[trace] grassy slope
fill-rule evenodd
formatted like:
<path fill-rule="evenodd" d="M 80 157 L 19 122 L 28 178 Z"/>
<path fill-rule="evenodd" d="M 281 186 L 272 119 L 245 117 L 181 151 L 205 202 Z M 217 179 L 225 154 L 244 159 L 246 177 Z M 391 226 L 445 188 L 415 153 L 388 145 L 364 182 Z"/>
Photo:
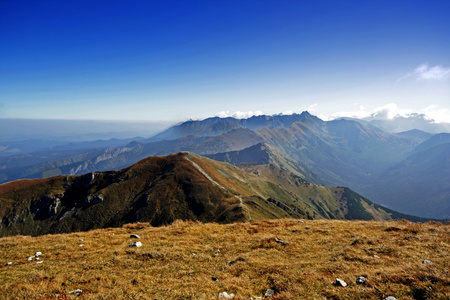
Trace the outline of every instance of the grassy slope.
<path fill-rule="evenodd" d="M 399 299 L 450 299 L 450 259 L 450 226 L 437 223 L 412 223 L 405 221 L 389 222 L 318 220 L 302 223 L 289 219 L 223 225 L 178 221 L 169 226 L 156 228 L 144 223 L 130 224 L 120 228 L 113 228 L 68 234 L 49 235 L 37 237 L 8 237 L 0 239 L 0 294 L 6 299 L 41 299 L 72 298 L 67 292 L 80 288 L 83 292 L 81 299 L 217 299 L 218 294 L 225 291 L 236 295 L 235 299 L 246 299 L 257 296 L 262 296 L 267 289 L 273 289 L 277 292 L 272 299 L 380 299 L 384 296 L 392 295 Z M 127 248 L 133 240 L 128 237 L 133 233 L 140 235 L 143 246 L 139 248 Z M 26 259 L 37 251 L 42 251 L 42 265 Z M 333 287 L 334 278 L 340 278 L 349 283 L 348 287 Z M 354 282 L 358 276 L 366 276 L 367 285 L 358 285 Z M 288 243 L 285 245 L 275 242 L 275 237 Z M 434 264 L 422 264 L 423 259 L 431 260 Z"/>

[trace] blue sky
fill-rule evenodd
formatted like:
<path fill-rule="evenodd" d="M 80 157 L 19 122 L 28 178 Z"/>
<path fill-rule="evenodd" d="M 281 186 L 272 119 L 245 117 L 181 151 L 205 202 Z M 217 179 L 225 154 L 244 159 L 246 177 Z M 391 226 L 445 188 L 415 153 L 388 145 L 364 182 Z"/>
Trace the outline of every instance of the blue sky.
<path fill-rule="evenodd" d="M 389 115 L 414 113 L 424 113 L 438 121 L 450 121 L 450 1 L 141 1 L 45 1 L 2 0 L 0 6 L 0 118 L 75 119 L 107 120 L 174 121 L 215 116 L 245 116 L 252 113 L 270 114 L 308 111 L 325 119 L 344 115 L 362 117 L 381 111 L 388 111 Z"/>

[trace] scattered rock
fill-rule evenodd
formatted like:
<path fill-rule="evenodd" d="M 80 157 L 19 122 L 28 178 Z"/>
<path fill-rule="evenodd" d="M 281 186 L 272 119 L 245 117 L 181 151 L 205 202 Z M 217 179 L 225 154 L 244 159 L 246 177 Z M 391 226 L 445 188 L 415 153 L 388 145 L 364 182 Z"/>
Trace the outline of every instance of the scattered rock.
<path fill-rule="evenodd" d="M 215 277 L 211 277 L 211 278 L 213 281 L 217 281 L 219 279 Z"/>
<path fill-rule="evenodd" d="M 245 259 L 241 257 L 238 258 L 234 260 L 230 261 L 227 262 L 228 265 L 231 265 L 240 261 L 245 261 Z"/>
<path fill-rule="evenodd" d="M 142 245 L 142 243 L 138 241 L 139 242 L 134 242 L 127 246 L 130 247 L 141 247 Z"/>
<path fill-rule="evenodd" d="M 32 261 L 35 257 L 36 256 L 31 256 L 27 258 L 27 261 Z"/>
<path fill-rule="evenodd" d="M 300 218 L 299 223 L 304 223 L 305 221 L 305 219 L 301 219 Z"/>
<path fill-rule="evenodd" d="M 140 239 L 140 236 L 136 234 L 132 234 L 131 233 L 130 238 L 133 238 Z"/>
<path fill-rule="evenodd" d="M 79 241 L 85 241 L 83 239 L 79 239 Z"/>
<path fill-rule="evenodd" d="M 377 255 L 373 255 L 374 258 L 381 258 Z"/>
<path fill-rule="evenodd" d="M 234 298 L 234 294 L 228 294 L 227 292 L 223 292 L 219 294 L 218 297 L 221 298 L 230 299 Z"/>
<path fill-rule="evenodd" d="M 83 247 L 84 245 L 85 244 L 80 244 L 79 247 Z"/>
<path fill-rule="evenodd" d="M 424 259 L 422 263 L 425 264 L 433 264 L 431 261 Z"/>
<path fill-rule="evenodd" d="M 348 284 L 344 281 L 338 278 L 336 278 L 336 280 L 334 284 L 335 286 L 339 286 L 346 287 L 347 285 Z"/>
<path fill-rule="evenodd" d="M 34 256 L 37 257 L 42 255 L 42 253 L 40 252 L 36 252 Z"/>
<path fill-rule="evenodd" d="M 287 245 L 285 244 L 287 243 L 275 237 L 275 242 L 280 243 L 283 245 Z"/>
<path fill-rule="evenodd" d="M 362 276 L 360 278 L 359 276 L 356 280 L 356 283 L 359 284 L 365 284 L 366 282 L 366 278 Z"/>
<path fill-rule="evenodd" d="M 263 298 L 259 296 L 255 296 L 250 298 L 252 300 L 262 300 Z"/>
<path fill-rule="evenodd" d="M 78 290 L 70 291 L 69 294 L 79 296 L 81 293 L 82 295 L 82 290 L 80 289 L 76 289 Z"/>
<path fill-rule="evenodd" d="M 40 264 L 44 263 L 42 262 L 44 261 L 38 261 L 35 263 Z"/>
<path fill-rule="evenodd" d="M 12 262 L 7 262 L 6 265 L 8 266 L 12 265 Z"/>
<path fill-rule="evenodd" d="M 384 298 L 384 300 L 398 300 L 396 298 L 392 296 L 387 296 L 389 297 Z"/>
<path fill-rule="evenodd" d="M 264 297 L 264 298 L 273 296 L 275 293 L 276 292 L 272 289 L 269 289 L 265 292 Z"/>

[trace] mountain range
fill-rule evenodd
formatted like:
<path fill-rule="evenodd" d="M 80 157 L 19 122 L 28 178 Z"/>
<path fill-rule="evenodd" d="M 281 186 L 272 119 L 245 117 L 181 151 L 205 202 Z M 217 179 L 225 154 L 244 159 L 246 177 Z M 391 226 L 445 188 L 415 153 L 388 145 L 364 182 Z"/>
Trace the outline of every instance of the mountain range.
<path fill-rule="evenodd" d="M 449 133 L 433 134 L 418 130 L 411 130 L 399 133 L 387 132 L 366 122 L 344 119 L 324 121 L 306 112 L 301 114 L 266 116 L 257 116 L 246 119 L 222 118 L 215 117 L 199 121 L 188 121 L 172 127 L 148 139 L 141 139 L 118 146 L 104 148 L 80 149 L 52 149 L 15 156 L 10 156 L 0 159 L 0 183 L 27 178 L 39 178 L 61 175 L 74 175 L 125 168 L 149 156 L 173 154 L 182 151 L 188 151 L 236 165 L 251 163 L 272 165 L 310 182 L 321 185 L 332 186 L 346 186 L 367 197 L 373 201 L 404 213 L 430 218 L 449 219 L 450 199 L 450 182 L 448 173 L 450 152 L 445 145 L 449 143 Z M 416 192 L 420 186 L 423 192 Z"/>
<path fill-rule="evenodd" d="M 313 184 L 296 175 L 272 165 L 245 164 L 241 169 L 227 163 L 215 161 L 189 152 L 183 152 L 163 157 L 150 157 L 122 170 L 87 173 L 83 175 L 63 176 L 29 180 L 20 180 L 0 185 L 0 235 L 39 235 L 51 233 L 82 231 L 98 228 L 119 227 L 127 223 L 148 222 L 154 226 L 169 224 L 178 219 L 225 223 L 278 218 L 389 220 L 403 218 L 421 222 L 425 219 L 404 215 L 375 204 L 347 188 L 337 187 L 326 187 Z"/>

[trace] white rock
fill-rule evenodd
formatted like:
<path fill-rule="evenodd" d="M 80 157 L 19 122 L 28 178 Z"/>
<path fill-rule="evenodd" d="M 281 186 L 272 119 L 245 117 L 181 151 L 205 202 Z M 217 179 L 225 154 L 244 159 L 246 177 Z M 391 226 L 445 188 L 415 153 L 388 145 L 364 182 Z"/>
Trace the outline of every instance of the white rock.
<path fill-rule="evenodd" d="M 27 258 L 27 261 L 32 261 L 35 257 L 36 256 L 31 256 Z"/>
<path fill-rule="evenodd" d="M 255 296 L 250 298 L 252 300 L 262 300 L 263 298 L 259 296 Z"/>
<path fill-rule="evenodd" d="M 44 261 L 38 261 L 35 263 L 40 264 L 44 263 L 42 262 Z"/>
<path fill-rule="evenodd" d="M 133 238 L 140 239 L 140 236 L 136 234 L 132 234 L 131 233 L 130 238 Z"/>
<path fill-rule="evenodd" d="M 9 262 L 5 265 L 9 266 L 13 264 L 12 262 Z"/>
<path fill-rule="evenodd" d="M 270 297 L 274 295 L 275 293 L 275 291 L 271 289 L 268 289 L 265 293 L 264 297 Z"/>
<path fill-rule="evenodd" d="M 227 292 L 223 292 L 219 294 L 218 297 L 221 298 L 230 299 L 234 298 L 234 294 L 228 294 Z"/>
<path fill-rule="evenodd" d="M 389 296 L 384 299 L 385 300 L 398 300 L 396 298 L 392 296 Z"/>
<path fill-rule="evenodd" d="M 36 261 L 39 261 L 41 259 L 38 257 L 36 257 Z"/>
<path fill-rule="evenodd" d="M 423 264 L 434 264 L 430 261 L 425 259 L 423 260 Z"/>
<path fill-rule="evenodd" d="M 139 240 L 138 242 L 134 242 L 127 246 L 130 247 L 141 247 L 142 245 L 142 244 Z"/>
<path fill-rule="evenodd" d="M 336 278 L 335 285 L 338 286 L 346 287 L 347 285 L 348 284 L 344 281 L 338 278 Z"/>
<path fill-rule="evenodd" d="M 85 244 L 80 244 L 79 247 L 83 247 L 84 245 Z"/>
<path fill-rule="evenodd" d="M 79 296 L 82 292 L 82 290 L 80 289 L 76 289 L 78 290 L 70 291 L 69 294 Z"/>
<path fill-rule="evenodd" d="M 40 252 L 36 252 L 34 256 L 37 257 L 42 255 L 42 253 Z"/>
<path fill-rule="evenodd" d="M 356 283 L 359 284 L 365 284 L 366 282 L 366 278 L 362 276 L 360 278 L 359 276 L 356 280 Z"/>

